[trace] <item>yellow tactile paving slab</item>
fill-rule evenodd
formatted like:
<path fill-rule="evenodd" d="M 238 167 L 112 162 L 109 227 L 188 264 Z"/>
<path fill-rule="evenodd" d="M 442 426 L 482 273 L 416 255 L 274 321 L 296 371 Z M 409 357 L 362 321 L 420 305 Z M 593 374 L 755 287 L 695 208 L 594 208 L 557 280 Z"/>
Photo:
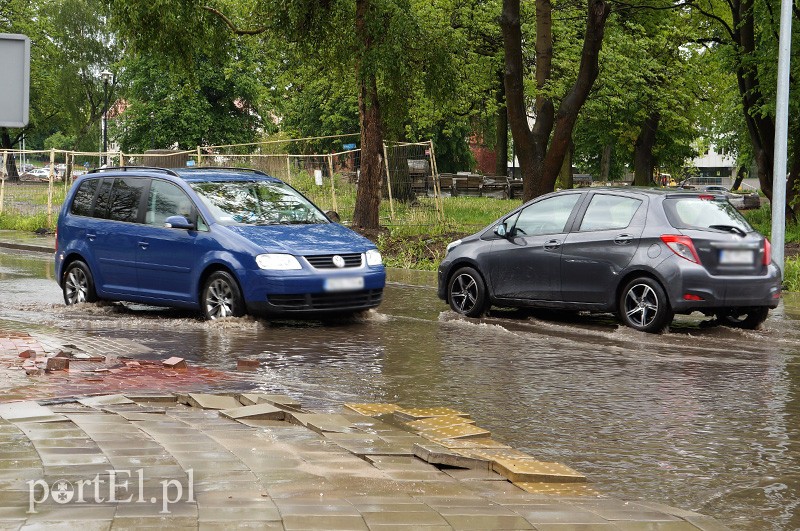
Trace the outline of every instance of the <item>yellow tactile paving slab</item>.
<path fill-rule="evenodd" d="M 593 489 L 586 484 L 582 483 L 554 483 L 532 482 L 518 482 L 513 484 L 529 493 L 537 494 L 541 494 L 557 496 L 577 496 L 598 497 L 603 496 L 599 492 Z"/>
<path fill-rule="evenodd" d="M 492 466 L 493 470 L 514 483 L 523 482 L 552 482 L 556 483 L 577 482 L 586 482 L 586 477 L 578 472 L 560 463 L 538 461 L 530 459 L 495 459 Z"/>
<path fill-rule="evenodd" d="M 390 414 L 400 409 L 399 405 L 387 403 L 345 403 L 344 407 L 362 415 L 371 416 L 375 416 L 385 414 Z"/>
<path fill-rule="evenodd" d="M 475 421 L 471 419 L 459 416 L 451 415 L 445 416 L 433 417 L 407 422 L 406 425 L 417 431 L 432 429 L 437 429 L 466 424 L 475 424 Z"/>
<path fill-rule="evenodd" d="M 443 407 L 436 407 L 432 408 L 403 408 L 399 409 L 394 413 L 397 418 L 404 421 L 410 421 L 433 417 L 450 416 L 455 416 L 468 417 L 470 415 L 451 408 Z"/>
<path fill-rule="evenodd" d="M 457 449 L 458 453 L 470 457 L 474 457 L 491 461 L 499 459 L 536 459 L 535 457 L 512 448 L 501 448 L 497 449 L 491 448 L 486 449 Z"/>
<path fill-rule="evenodd" d="M 437 442 L 441 439 L 481 438 L 491 436 L 489 431 L 471 424 L 463 424 L 450 427 L 426 430 L 418 432 L 423 436 Z"/>
<path fill-rule="evenodd" d="M 464 449 L 468 448 L 473 449 L 489 449 L 493 448 L 498 449 L 506 449 L 511 448 L 510 446 L 490 438 L 478 437 L 479 438 L 463 439 L 440 439 L 435 442 L 449 449 Z"/>

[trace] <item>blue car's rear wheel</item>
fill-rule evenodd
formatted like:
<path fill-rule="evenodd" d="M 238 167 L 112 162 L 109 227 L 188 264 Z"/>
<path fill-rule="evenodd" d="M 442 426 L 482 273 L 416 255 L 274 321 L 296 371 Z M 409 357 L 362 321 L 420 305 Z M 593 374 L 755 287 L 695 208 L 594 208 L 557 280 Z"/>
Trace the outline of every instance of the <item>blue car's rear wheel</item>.
<path fill-rule="evenodd" d="M 238 317 L 244 315 L 245 311 L 242 295 L 237 283 L 233 277 L 228 273 L 223 271 L 218 271 L 209 276 L 203 288 L 201 301 L 204 317 L 208 320 L 213 320 L 228 317 Z"/>
<path fill-rule="evenodd" d="M 664 330 L 672 321 L 674 315 L 665 292 L 658 282 L 648 277 L 642 277 L 631 280 L 622 290 L 618 306 L 620 319 L 626 325 L 637 330 L 652 333 L 658 333 Z"/>
<path fill-rule="evenodd" d="M 471 267 L 463 267 L 455 272 L 451 278 L 448 287 L 448 300 L 451 307 L 457 313 L 470 317 L 480 317 L 488 310 L 488 303 L 487 292 L 484 281 L 479 273 Z"/>

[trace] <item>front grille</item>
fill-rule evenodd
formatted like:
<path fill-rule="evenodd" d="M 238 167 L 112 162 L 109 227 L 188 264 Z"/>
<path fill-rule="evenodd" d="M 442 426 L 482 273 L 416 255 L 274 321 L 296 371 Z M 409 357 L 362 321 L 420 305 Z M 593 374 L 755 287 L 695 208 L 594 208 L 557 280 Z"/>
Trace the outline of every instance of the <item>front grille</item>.
<path fill-rule="evenodd" d="M 268 295 L 268 300 L 271 305 L 281 310 L 290 311 L 313 311 L 336 310 L 357 309 L 377 306 L 382 300 L 382 290 L 374 289 L 354 292 L 340 293 L 293 294 L 287 295 Z"/>
<path fill-rule="evenodd" d="M 321 255 L 305 256 L 305 258 L 315 269 L 337 269 L 333 262 L 334 253 L 327 255 Z M 343 258 L 345 263 L 344 268 L 350 268 L 361 267 L 362 263 L 362 255 L 359 253 L 350 253 L 337 255 Z"/>

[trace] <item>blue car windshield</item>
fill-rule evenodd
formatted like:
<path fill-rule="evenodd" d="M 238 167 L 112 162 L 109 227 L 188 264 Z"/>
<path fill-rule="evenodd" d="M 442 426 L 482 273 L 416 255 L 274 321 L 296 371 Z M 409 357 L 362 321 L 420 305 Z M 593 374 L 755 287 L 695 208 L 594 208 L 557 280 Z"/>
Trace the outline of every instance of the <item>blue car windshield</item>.
<path fill-rule="evenodd" d="M 189 182 L 218 223 L 230 225 L 238 224 L 251 225 L 302 224 L 314 224 L 329 223 L 324 214 L 314 205 L 291 187 L 281 182 L 257 181 L 226 181 L 222 182 Z"/>

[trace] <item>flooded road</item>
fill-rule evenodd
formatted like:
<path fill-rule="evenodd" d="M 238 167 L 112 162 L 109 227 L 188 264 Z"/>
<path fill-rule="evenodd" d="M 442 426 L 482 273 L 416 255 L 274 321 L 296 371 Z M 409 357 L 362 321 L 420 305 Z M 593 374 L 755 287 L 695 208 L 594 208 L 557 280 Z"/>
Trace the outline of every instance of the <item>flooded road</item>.
<path fill-rule="evenodd" d="M 700 327 L 701 316 L 679 317 L 668 334 L 652 336 L 621 327 L 609 316 L 559 316 L 497 311 L 483 321 L 459 318 L 436 298 L 431 276 L 393 273 L 381 308 L 357 320 L 329 323 L 240 319 L 206 324 L 190 313 L 118 305 L 65 308 L 46 256 L 0 254 L 0 288 L 4 292 L 0 318 L 136 340 L 167 356 L 181 356 L 196 364 L 235 371 L 237 357 L 257 358 L 263 363 L 251 376 L 254 389 L 298 396 L 308 408 L 337 408 L 343 402 L 393 402 L 413 407 L 450 406 L 470 413 L 481 427 L 491 430 L 494 437 L 542 459 L 562 462 L 586 474 L 597 490 L 626 499 L 646 499 L 708 514 L 737 529 L 800 529 L 800 297 L 789 295 L 759 331 Z"/>

